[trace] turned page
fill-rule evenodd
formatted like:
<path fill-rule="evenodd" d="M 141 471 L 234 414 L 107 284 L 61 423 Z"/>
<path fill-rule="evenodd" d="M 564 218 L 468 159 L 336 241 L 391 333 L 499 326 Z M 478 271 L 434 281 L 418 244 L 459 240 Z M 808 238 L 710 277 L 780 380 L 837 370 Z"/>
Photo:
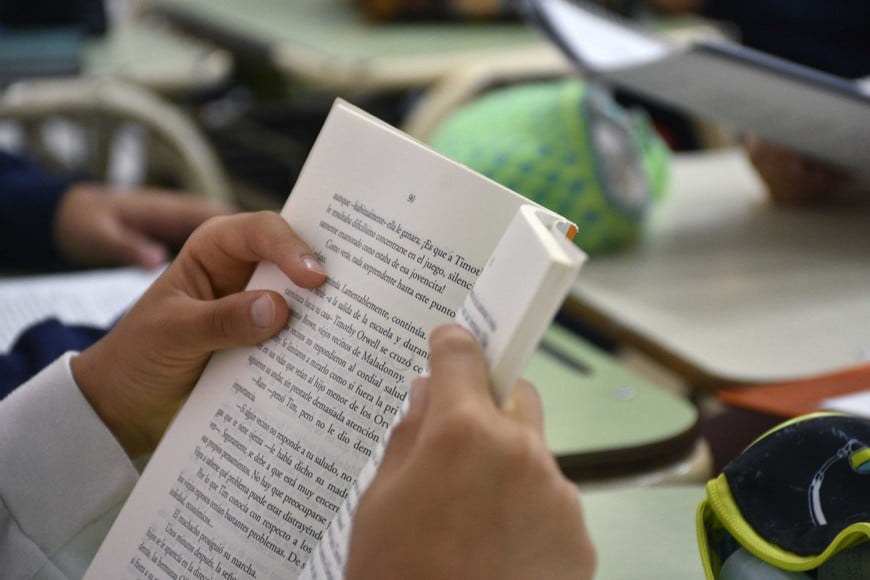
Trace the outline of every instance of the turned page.
<path fill-rule="evenodd" d="M 480 342 L 487 360 L 496 401 L 500 404 L 506 399 L 565 298 L 586 259 L 586 254 L 570 241 L 576 231 L 575 225 L 560 220 L 534 206 L 524 206 L 519 210 L 486 264 L 478 280 L 457 312 L 456 320 L 468 329 Z"/>
<path fill-rule="evenodd" d="M 529 201 L 449 160 L 344 102 L 336 102 L 281 214 L 317 253 L 329 275 L 328 282 L 314 291 L 300 290 L 270 264 L 260 264 L 248 288 L 272 288 L 284 294 L 295 313 L 284 331 L 255 348 L 227 350 L 216 354 L 159 446 L 88 572 L 91 578 L 220 577 L 293 578 L 300 571 L 405 398 L 409 381 L 427 367 L 427 335 L 435 325 L 451 321 L 514 214 Z"/>
<path fill-rule="evenodd" d="M 633 22 L 620 17 L 594 3 L 571 0 L 523 0 L 520 5 L 531 21 L 545 31 L 587 77 L 675 107 L 687 113 L 724 123 L 733 130 L 750 132 L 779 145 L 837 165 L 858 176 L 862 182 L 870 178 L 864 144 L 870 128 L 870 99 L 859 83 L 759 51 L 721 37 L 675 42 L 641 29 Z"/>
<path fill-rule="evenodd" d="M 477 280 L 458 310 L 455 321 L 467 328 L 479 341 L 486 357 L 496 401 L 503 402 L 518 379 L 570 288 L 586 258 L 585 254 L 570 241 L 576 231 L 576 226 L 528 204 L 520 208 L 491 255 Z M 361 472 L 306 568 L 302 578 L 309 580 L 342 578 L 354 515 L 360 497 L 376 474 L 384 451 L 385 441 Z"/>

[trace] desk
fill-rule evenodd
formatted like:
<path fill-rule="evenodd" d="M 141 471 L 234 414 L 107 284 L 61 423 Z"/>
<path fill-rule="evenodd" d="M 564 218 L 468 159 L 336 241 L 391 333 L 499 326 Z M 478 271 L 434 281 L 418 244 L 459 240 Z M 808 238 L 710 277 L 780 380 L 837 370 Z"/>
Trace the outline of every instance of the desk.
<path fill-rule="evenodd" d="M 618 255 L 591 260 L 583 270 L 571 294 L 569 310 L 620 340 L 625 340 L 665 362 L 698 386 L 713 388 L 748 383 L 790 380 L 838 370 L 867 360 L 870 353 L 870 203 L 866 199 L 801 210 L 778 207 L 768 203 L 763 186 L 739 149 L 675 156 L 672 182 L 666 197 L 652 212 L 644 239 L 637 248 Z"/>
<path fill-rule="evenodd" d="M 83 72 L 85 76 L 111 76 L 134 82 L 165 95 L 174 95 L 210 89 L 226 79 L 231 71 L 232 59 L 229 53 L 211 46 L 173 33 L 152 23 L 128 19 L 113 24 L 104 36 L 86 40 L 83 50 Z"/>
<path fill-rule="evenodd" d="M 332 90 L 381 91 L 415 88 L 426 85 L 458 65 L 508 49 L 518 49 L 548 42 L 520 22 L 447 25 L 443 23 L 417 24 L 372 23 L 364 21 L 347 0 L 152 0 L 156 11 L 193 33 L 240 53 L 266 62 L 287 76 L 314 86 Z"/>
<path fill-rule="evenodd" d="M 545 433 L 549 446 L 567 473 L 573 471 L 587 478 L 603 467 L 617 467 L 634 475 L 639 473 L 638 464 L 649 474 L 652 463 L 657 470 L 663 464 L 673 463 L 692 451 L 697 441 L 697 412 L 693 406 L 681 398 L 664 391 L 618 365 L 606 355 L 572 334 L 554 326 L 546 334 L 543 347 L 534 354 L 524 374 L 537 385 L 541 393 L 545 417 Z M 160 272 L 142 272 L 133 267 L 37 277 L 3 280 L 0 286 L 0 349 L 5 350 L 19 330 L 39 319 L 52 315 L 67 323 L 105 326 L 143 293 Z M 634 485 L 655 483 L 648 479 Z M 708 473 L 694 479 L 706 480 Z"/>
<path fill-rule="evenodd" d="M 543 404 L 545 435 L 549 446 L 567 475 L 576 480 L 585 480 L 616 475 L 622 476 L 651 472 L 665 464 L 674 462 L 691 451 L 698 439 L 696 428 L 698 417 L 696 409 L 688 402 L 651 384 L 643 378 L 620 366 L 606 354 L 561 328 L 554 326 L 546 334 L 541 346 L 532 357 L 523 375 L 539 388 Z M 698 479 L 705 480 L 709 473 L 702 473 Z"/>
<path fill-rule="evenodd" d="M 695 529 L 695 515 L 697 507 L 705 493 L 702 486 L 681 486 L 679 487 L 643 488 L 580 494 L 585 520 L 598 554 L 598 568 L 595 575 L 595 580 L 691 580 L 704 578 Z"/>

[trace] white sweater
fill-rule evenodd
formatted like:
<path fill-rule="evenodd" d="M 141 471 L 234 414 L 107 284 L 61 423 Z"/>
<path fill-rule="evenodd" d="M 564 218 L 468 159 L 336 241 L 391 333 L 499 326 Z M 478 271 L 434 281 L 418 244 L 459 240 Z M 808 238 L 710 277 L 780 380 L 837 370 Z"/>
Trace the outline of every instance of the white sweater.
<path fill-rule="evenodd" d="M 74 382 L 69 363 L 74 353 L 67 353 L 0 402 L 0 576 L 5 579 L 68 579 L 81 577 L 138 477 L 138 472 L 117 441 L 100 420 Z"/>

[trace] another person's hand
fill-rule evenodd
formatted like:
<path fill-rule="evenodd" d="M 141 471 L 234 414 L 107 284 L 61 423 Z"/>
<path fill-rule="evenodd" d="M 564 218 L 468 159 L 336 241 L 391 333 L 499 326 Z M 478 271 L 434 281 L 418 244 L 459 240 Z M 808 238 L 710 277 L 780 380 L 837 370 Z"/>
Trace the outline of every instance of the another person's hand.
<path fill-rule="evenodd" d="M 270 261 L 299 286 L 313 288 L 323 283 L 326 277 L 314 254 L 279 215 L 268 212 L 213 218 L 194 233 L 170 266 L 133 307 L 104 338 L 72 359 L 71 366 L 76 383 L 99 415 L 132 458 L 151 452 L 202 371 L 211 353 L 222 348 L 256 344 L 272 336 L 285 326 L 290 313 L 287 303 L 279 293 L 264 290 L 241 292 L 258 261 Z"/>
<path fill-rule="evenodd" d="M 521 381 L 502 410 L 493 401 L 485 359 L 474 337 L 456 325 L 437 328 L 431 335 L 430 377 L 414 382 L 409 413 L 394 431 L 379 472 L 361 500 L 355 515 L 346 573 L 349 578 L 410 578 L 589 579 L 595 568 L 595 553 L 583 522 L 576 488 L 562 476 L 543 439 L 540 401 L 534 387 Z"/>
<path fill-rule="evenodd" d="M 849 183 L 850 179 L 848 175 L 821 162 L 809 159 L 798 153 L 761 140 L 755 137 L 750 137 L 745 140 L 744 145 L 749 159 L 766 185 L 772 201 L 786 205 L 797 206 L 810 204 L 824 200 Z"/>
<path fill-rule="evenodd" d="M 62 197 L 55 216 L 53 227 L 55 245 L 67 259 L 85 266 L 137 265 L 148 268 L 157 267 L 169 259 L 170 253 L 181 246 L 193 230 L 209 218 L 230 213 L 231 208 L 207 199 L 176 192 L 146 188 L 127 193 L 97 184 L 83 183 L 72 187 Z"/>

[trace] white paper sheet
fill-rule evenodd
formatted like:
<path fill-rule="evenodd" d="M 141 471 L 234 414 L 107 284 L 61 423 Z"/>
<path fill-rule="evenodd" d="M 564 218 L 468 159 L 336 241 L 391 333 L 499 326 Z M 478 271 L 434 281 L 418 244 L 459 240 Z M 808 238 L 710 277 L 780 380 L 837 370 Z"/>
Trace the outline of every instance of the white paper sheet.
<path fill-rule="evenodd" d="M 154 279 L 162 272 L 162 268 L 150 271 L 134 268 L 96 270 L 76 273 L 21 277 L 0 279 L 0 352 L 6 352 L 22 330 L 36 322 L 54 316 L 66 324 L 86 324 L 96 326 L 108 326 L 145 291 Z"/>
<path fill-rule="evenodd" d="M 870 418 L 870 388 L 868 390 L 848 395 L 827 399 L 822 401 L 821 408 L 825 410 L 843 412 L 859 416 Z"/>

